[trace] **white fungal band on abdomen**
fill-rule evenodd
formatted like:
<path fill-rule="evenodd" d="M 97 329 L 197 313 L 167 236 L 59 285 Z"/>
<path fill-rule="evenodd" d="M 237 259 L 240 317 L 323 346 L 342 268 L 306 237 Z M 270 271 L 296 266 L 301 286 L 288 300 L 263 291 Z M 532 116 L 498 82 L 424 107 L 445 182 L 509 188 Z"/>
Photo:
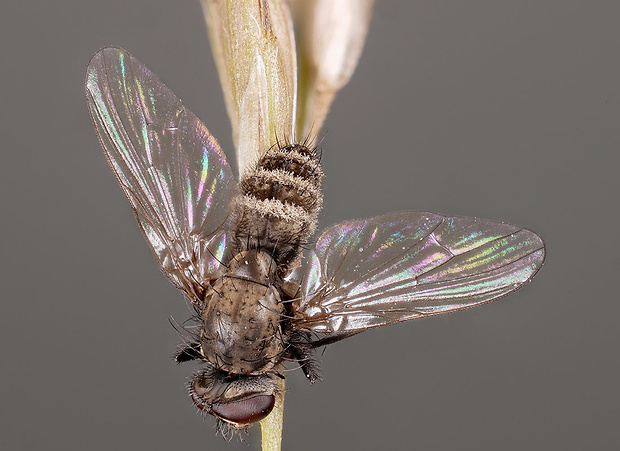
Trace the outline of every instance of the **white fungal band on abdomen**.
<path fill-rule="evenodd" d="M 321 180 L 323 175 L 317 153 L 301 144 L 291 144 L 281 148 L 271 149 L 263 155 L 254 169 L 247 172 L 240 181 L 241 194 L 235 198 L 233 210 L 233 229 L 235 233 L 234 241 L 238 251 L 253 249 L 260 249 L 271 253 L 279 267 L 286 268 L 299 257 L 304 245 L 308 243 L 315 230 L 319 212 L 322 205 Z"/>

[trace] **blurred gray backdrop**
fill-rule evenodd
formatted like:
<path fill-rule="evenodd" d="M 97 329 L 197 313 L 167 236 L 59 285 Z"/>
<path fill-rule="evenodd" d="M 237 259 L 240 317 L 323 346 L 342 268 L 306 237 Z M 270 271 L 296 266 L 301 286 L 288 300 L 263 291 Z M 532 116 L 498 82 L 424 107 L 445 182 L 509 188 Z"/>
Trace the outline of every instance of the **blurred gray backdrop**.
<path fill-rule="evenodd" d="M 620 365 L 618 358 L 620 303 L 616 283 L 619 277 L 620 61 L 620 4 L 616 1 L 469 1 L 378 1 L 363 56 L 351 83 L 340 93 L 327 120 L 324 139 L 325 205 L 320 225 L 407 208 L 490 218 L 529 227 L 545 237 L 548 253 L 546 264 L 532 283 L 507 298 L 480 308 L 372 331 L 329 347 L 321 357 L 324 381 L 310 387 L 298 370 L 289 376 L 283 449 L 428 450 L 608 450 L 620 447 Z M 2 160 L 0 165 L 2 264 L 0 407 L 0 449 L 7 450 L 212 449 L 239 450 L 258 449 L 258 427 L 252 428 L 246 444 L 215 437 L 214 420 L 196 414 L 184 387 L 195 365 L 175 365 L 170 357 L 180 340 L 167 319 L 185 320 L 189 313 L 180 293 L 161 275 L 99 146 L 86 110 L 82 79 L 89 59 L 101 46 L 114 44 L 128 49 L 164 81 L 209 127 L 233 162 L 230 129 L 198 1 L 3 1 L 0 7 Z"/>

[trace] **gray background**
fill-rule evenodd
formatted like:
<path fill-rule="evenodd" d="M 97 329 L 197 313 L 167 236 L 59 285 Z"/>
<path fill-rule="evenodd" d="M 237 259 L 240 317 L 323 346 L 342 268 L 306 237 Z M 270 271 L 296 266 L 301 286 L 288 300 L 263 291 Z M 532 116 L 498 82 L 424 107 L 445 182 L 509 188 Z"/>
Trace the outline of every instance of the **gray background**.
<path fill-rule="evenodd" d="M 619 449 L 620 393 L 618 271 L 620 111 L 620 7 L 617 1 L 379 1 L 357 73 L 338 98 L 327 121 L 324 144 L 325 204 L 320 225 L 407 208 L 491 218 L 532 228 L 546 238 L 548 261 L 534 281 L 518 292 L 486 307 L 368 332 L 330 347 L 321 357 L 326 380 L 310 388 L 299 371 L 288 377 L 284 449 L 546 450 Z M 0 7 L 2 160 L 0 167 L 2 254 L 0 448 L 4 450 L 127 449 L 249 449 L 243 442 L 226 443 L 214 434 L 213 419 L 197 416 L 183 386 L 195 365 L 176 366 L 170 358 L 180 338 L 167 322 L 170 315 L 182 321 L 189 315 L 181 295 L 160 273 L 100 149 L 87 114 L 83 91 L 84 71 L 91 55 L 104 45 L 124 46 L 161 77 L 209 127 L 230 156 L 232 148 L 229 127 L 198 1 L 3 1 Z M 251 449 L 257 449 L 258 427 L 247 438 Z"/>

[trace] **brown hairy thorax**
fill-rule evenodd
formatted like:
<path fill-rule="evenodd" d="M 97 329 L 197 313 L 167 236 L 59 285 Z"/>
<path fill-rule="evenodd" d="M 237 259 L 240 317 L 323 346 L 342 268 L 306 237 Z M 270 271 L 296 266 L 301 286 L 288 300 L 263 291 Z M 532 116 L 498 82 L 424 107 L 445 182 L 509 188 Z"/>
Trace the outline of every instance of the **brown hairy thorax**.
<path fill-rule="evenodd" d="M 262 250 L 271 254 L 278 266 L 280 273 L 286 273 L 288 269 L 295 267 L 303 248 L 315 231 L 318 217 L 322 204 L 321 181 L 323 174 L 317 153 L 303 144 L 290 144 L 283 147 L 274 147 L 264 154 L 253 169 L 246 172 L 240 181 L 241 194 L 234 199 L 232 228 L 237 252 L 253 249 Z"/>
<path fill-rule="evenodd" d="M 238 254 L 231 260 L 227 273 L 214 283 L 211 298 L 205 304 L 201 316 L 203 325 L 200 338 L 204 358 L 220 370 L 236 374 L 261 374 L 272 369 L 286 349 L 283 342 L 281 322 L 285 309 L 275 284 L 275 263 L 268 254 L 255 250 L 248 250 Z"/>

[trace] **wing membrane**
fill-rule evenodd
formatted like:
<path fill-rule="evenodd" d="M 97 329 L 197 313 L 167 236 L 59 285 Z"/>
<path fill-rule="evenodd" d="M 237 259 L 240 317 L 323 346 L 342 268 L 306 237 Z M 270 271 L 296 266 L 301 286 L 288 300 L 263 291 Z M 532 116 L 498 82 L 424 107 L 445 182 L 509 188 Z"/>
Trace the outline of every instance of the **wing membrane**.
<path fill-rule="evenodd" d="M 337 224 L 325 230 L 317 242 L 316 249 L 310 256 L 302 289 L 302 301 L 297 310 L 298 322 L 297 327 L 333 334 L 348 333 L 410 319 L 458 310 L 490 301 L 517 289 L 535 275 L 544 261 L 544 243 L 535 233 L 515 226 L 476 218 L 448 217 L 426 212 L 398 212 L 363 220 L 353 220 Z"/>
<path fill-rule="evenodd" d="M 226 220 L 230 203 L 236 191 L 236 182 L 217 141 L 195 115 L 182 105 L 181 101 L 148 69 L 123 49 L 109 47 L 101 50 L 93 57 L 87 69 L 86 84 L 87 100 L 92 119 L 104 150 L 115 173 L 136 214 L 138 221 L 164 272 L 195 301 L 203 283 L 217 270 L 227 248 L 228 238 L 225 232 L 218 232 Z"/>

